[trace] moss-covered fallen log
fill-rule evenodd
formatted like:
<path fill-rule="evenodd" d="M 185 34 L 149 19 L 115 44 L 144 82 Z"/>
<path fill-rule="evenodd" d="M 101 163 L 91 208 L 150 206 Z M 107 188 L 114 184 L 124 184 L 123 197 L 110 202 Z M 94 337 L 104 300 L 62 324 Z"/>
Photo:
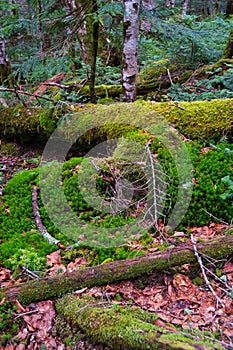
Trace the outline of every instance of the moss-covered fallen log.
<path fill-rule="evenodd" d="M 163 250 L 152 254 L 125 260 L 121 260 L 108 263 L 101 265 L 81 269 L 71 273 L 67 273 L 25 283 L 9 287 L 3 288 L 0 293 L 0 298 L 6 296 L 12 299 L 18 298 L 21 303 L 26 304 L 41 300 L 56 298 L 80 288 L 86 287 L 90 287 L 98 285 L 104 285 L 109 283 L 128 279 L 151 273 L 154 271 L 167 271 L 172 269 L 173 267 L 196 262 L 196 258 L 193 250 L 191 246 L 183 246 Z M 197 244 L 197 251 L 215 259 L 222 259 L 233 254 L 233 236 L 230 235 L 225 237 L 219 238 L 206 243 L 201 243 Z"/>
<path fill-rule="evenodd" d="M 164 102 L 160 103 L 142 102 L 130 103 L 132 104 L 116 103 L 109 105 L 88 106 L 83 108 L 77 107 L 72 113 L 77 113 L 76 117 L 77 123 L 79 115 L 83 118 L 92 116 L 104 126 L 104 137 L 111 138 L 116 138 L 124 132 L 124 125 L 117 125 L 117 123 L 127 124 L 135 120 L 136 116 L 139 125 L 144 123 L 147 117 L 153 124 L 153 117 L 156 122 L 158 114 L 166 119 L 172 124 L 186 137 L 192 139 L 212 140 L 214 139 L 219 140 L 222 136 L 232 132 L 233 114 L 233 99 L 228 99 L 222 100 L 218 100 L 191 102 Z M 29 110 L 21 106 L 13 108 L 0 108 L 0 132 L 2 136 L 13 140 L 17 135 L 23 139 L 34 140 L 36 136 L 40 138 L 48 138 L 51 133 L 56 129 L 58 123 L 61 119 L 63 114 L 67 114 L 67 109 L 34 109 Z M 87 135 L 88 139 L 82 141 L 90 142 L 90 135 Z M 111 123 L 114 123 L 114 127 L 106 125 Z M 150 114 L 151 110 L 157 113 Z M 101 139 L 101 133 L 97 136 Z M 71 111 L 68 113 L 72 116 Z"/>
<path fill-rule="evenodd" d="M 66 295 L 56 303 L 56 307 L 59 317 L 65 318 L 66 321 L 71 324 L 73 333 L 77 332 L 81 329 L 92 341 L 105 344 L 115 350 L 125 349 L 129 350 L 164 349 L 171 350 L 169 349 L 191 350 L 224 349 L 220 342 L 205 338 L 204 333 L 197 331 L 193 335 L 186 331 L 182 331 L 177 328 L 159 320 L 155 313 L 146 312 L 136 307 L 126 307 L 116 304 L 98 302 L 93 298 L 78 298 L 73 295 Z M 59 334 L 62 334 L 62 328 L 58 327 Z M 157 324 L 164 325 L 159 327 Z"/>

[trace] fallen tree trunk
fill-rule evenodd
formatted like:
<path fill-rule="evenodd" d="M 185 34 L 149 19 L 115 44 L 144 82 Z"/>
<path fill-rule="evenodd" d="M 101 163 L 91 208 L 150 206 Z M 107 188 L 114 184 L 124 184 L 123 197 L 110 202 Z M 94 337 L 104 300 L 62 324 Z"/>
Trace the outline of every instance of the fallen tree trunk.
<path fill-rule="evenodd" d="M 75 271 L 71 273 L 66 273 L 48 278 L 42 279 L 4 288 L 0 292 L 0 299 L 7 295 L 11 300 L 16 298 L 23 304 L 29 304 L 36 301 L 56 298 L 80 288 L 107 284 L 113 282 L 124 280 L 137 277 L 157 271 L 167 271 L 176 266 L 180 266 L 184 264 L 196 262 L 196 257 L 192 247 L 186 246 L 172 248 L 157 252 L 152 254 L 125 260 L 116 261 Z M 204 254 L 215 259 L 224 259 L 225 257 L 233 254 L 233 236 L 230 235 L 225 237 L 219 238 L 207 243 L 203 243 L 197 244 L 197 249 L 200 254 Z"/>
<path fill-rule="evenodd" d="M 93 298 L 78 298 L 74 295 L 66 295 L 56 303 L 56 309 L 59 317 L 63 318 L 71 324 L 73 333 L 77 332 L 81 329 L 92 341 L 105 344 L 115 350 L 126 349 L 131 350 L 162 349 L 171 350 L 169 349 L 191 350 L 224 349 L 220 342 L 214 339 L 207 339 L 203 333 L 197 330 L 192 336 L 192 330 L 186 331 L 181 330 L 173 325 L 172 326 L 159 319 L 155 313 L 151 313 L 144 311 L 137 307 L 126 307 L 116 304 L 105 302 L 98 302 Z M 61 336 L 64 327 L 60 326 L 57 321 L 57 330 Z"/>

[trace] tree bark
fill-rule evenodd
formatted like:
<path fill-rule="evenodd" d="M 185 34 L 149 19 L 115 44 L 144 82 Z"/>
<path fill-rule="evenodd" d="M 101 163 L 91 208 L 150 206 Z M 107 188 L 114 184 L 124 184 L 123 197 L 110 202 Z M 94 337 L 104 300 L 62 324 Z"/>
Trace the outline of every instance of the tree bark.
<path fill-rule="evenodd" d="M 191 246 L 183 246 L 156 252 L 156 253 L 131 259 L 115 261 L 101 265 L 90 267 L 77 271 L 39 280 L 29 282 L 13 286 L 4 288 L 0 292 L 0 299 L 6 295 L 11 299 L 17 298 L 22 304 L 29 304 L 36 301 L 56 298 L 80 288 L 101 285 L 137 277 L 156 271 L 167 271 L 176 266 L 180 266 L 184 264 L 196 262 L 196 256 Z M 227 256 L 233 254 L 233 236 L 228 236 L 213 240 L 207 243 L 197 244 L 197 249 L 200 254 L 204 254 L 215 259 L 223 259 Z"/>
<path fill-rule="evenodd" d="M 149 33 L 151 28 L 152 22 L 151 16 L 149 16 L 149 19 L 147 15 L 143 16 L 143 17 L 141 21 L 141 28 L 147 33 Z M 148 11 L 152 11 L 154 9 L 155 5 L 154 0 L 142 0 L 142 8 L 146 9 Z"/>
<path fill-rule="evenodd" d="M 233 58 L 233 29 L 231 29 L 230 35 L 229 35 L 226 46 L 223 53 L 223 58 L 225 59 L 229 59 Z"/>
<path fill-rule="evenodd" d="M 185 16 L 187 13 L 189 0 L 183 0 L 182 15 L 183 16 Z"/>
<path fill-rule="evenodd" d="M 97 20 L 93 17 L 92 36 L 92 43 L 91 62 L 90 82 L 89 84 L 90 88 L 90 98 L 92 103 L 96 103 L 95 85 L 96 69 L 96 64 L 98 49 L 99 28 L 99 21 Z M 97 14 L 98 12 L 98 7 L 97 0 L 92 0 L 92 9 L 93 13 Z"/>
<path fill-rule="evenodd" d="M 9 59 L 7 55 L 6 49 L 6 45 L 5 40 L 1 32 L 2 29 L 0 25 L 0 85 L 4 85 L 8 87 L 12 87 L 11 80 L 9 77 L 11 72 L 11 67 Z"/>
<path fill-rule="evenodd" d="M 132 102 L 136 100 L 137 90 L 137 85 L 138 63 L 137 59 L 138 57 L 138 44 L 139 22 L 139 16 L 140 0 L 124 0 L 124 20 L 123 24 L 124 28 L 123 33 L 124 40 L 123 47 L 123 60 L 122 77 L 123 99 L 124 102 Z"/>
<path fill-rule="evenodd" d="M 175 7 L 175 0 L 167 0 L 166 3 L 167 8 L 170 9 Z"/>
<path fill-rule="evenodd" d="M 229 16 L 233 14 L 233 0 L 228 0 L 227 3 L 226 7 L 226 11 L 225 15 L 227 19 Z"/>
<path fill-rule="evenodd" d="M 192 336 L 192 330 L 186 331 L 182 331 L 178 328 L 159 319 L 156 314 L 144 311 L 140 308 L 136 307 L 126 307 L 102 301 L 98 302 L 93 298 L 83 299 L 85 298 L 78 298 L 74 295 L 67 295 L 56 303 L 56 309 L 59 316 L 63 318 L 71 324 L 74 333 L 81 329 L 92 341 L 104 344 L 116 350 L 126 349 L 131 350 L 161 349 L 166 350 L 174 349 L 187 350 L 203 350 L 224 349 L 218 341 L 205 340 L 205 336 L 202 332 L 197 330 Z M 62 336 L 64 326 L 60 325 L 58 320 L 56 326 L 58 334 Z"/>

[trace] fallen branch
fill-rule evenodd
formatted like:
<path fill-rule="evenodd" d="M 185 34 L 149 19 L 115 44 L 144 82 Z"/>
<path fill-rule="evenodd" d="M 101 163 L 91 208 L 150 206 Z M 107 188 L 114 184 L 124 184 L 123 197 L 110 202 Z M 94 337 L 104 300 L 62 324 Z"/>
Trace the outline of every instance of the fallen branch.
<path fill-rule="evenodd" d="M 64 85 L 66 84 L 61 84 L 54 82 L 45 82 L 40 84 L 42 85 L 51 86 L 55 86 L 61 89 L 68 90 L 68 92 L 73 91 L 71 90 L 77 87 L 81 87 L 80 88 L 84 87 L 87 82 L 88 79 L 86 78 L 84 79 L 78 83 L 71 84 L 67 85 L 69 84 Z"/>
<path fill-rule="evenodd" d="M 138 257 L 131 259 L 116 261 L 75 271 L 71 273 L 66 273 L 39 280 L 31 281 L 21 284 L 4 288 L 0 292 L 0 297 L 8 296 L 11 300 L 17 298 L 23 304 L 29 304 L 36 301 L 60 297 L 66 293 L 71 292 L 84 287 L 91 287 L 129 279 L 137 277 L 157 271 L 167 271 L 176 266 L 181 266 L 188 263 L 196 263 L 196 257 L 192 247 L 188 246 L 182 246 L 163 250 L 152 254 Z M 197 244 L 197 248 L 198 252 L 216 259 L 222 259 L 233 254 L 233 236 L 229 235 L 228 236 L 216 239 L 206 243 Z"/>
<path fill-rule="evenodd" d="M 22 90 L 15 89 L 5 88 L 0 87 L 0 91 L 11 92 L 17 95 L 17 94 L 21 94 L 29 96 L 36 98 L 38 98 L 53 102 L 55 101 L 51 99 L 37 94 L 36 93 L 32 93 L 26 92 Z"/>
<path fill-rule="evenodd" d="M 202 272 L 202 274 L 207 286 L 210 290 L 212 294 L 213 294 L 217 301 L 217 303 L 221 304 L 222 307 L 225 307 L 225 305 L 222 301 L 218 296 L 211 285 L 211 283 L 209 281 L 205 272 L 205 268 L 203 264 L 202 259 L 199 253 L 198 252 L 196 243 L 194 238 L 192 234 L 191 235 L 191 240 L 193 244 L 194 252 L 197 259 Z"/>
<path fill-rule="evenodd" d="M 31 95 L 31 99 L 30 97 L 27 102 L 31 102 L 35 97 L 35 95 L 38 96 L 40 96 L 45 93 L 48 88 L 45 84 L 54 83 L 60 83 L 64 77 L 65 75 L 66 74 L 62 72 L 58 74 L 47 80 L 39 85 L 39 87 L 33 92 L 35 93 Z"/>
<path fill-rule="evenodd" d="M 54 244 L 59 245 L 60 241 L 51 236 L 48 232 L 46 228 L 43 224 L 40 216 L 39 209 L 37 201 L 37 186 L 35 186 L 33 187 L 32 196 L 32 204 L 34 217 L 36 225 L 40 232 L 44 239 L 45 238 L 49 243 L 50 244 Z"/>

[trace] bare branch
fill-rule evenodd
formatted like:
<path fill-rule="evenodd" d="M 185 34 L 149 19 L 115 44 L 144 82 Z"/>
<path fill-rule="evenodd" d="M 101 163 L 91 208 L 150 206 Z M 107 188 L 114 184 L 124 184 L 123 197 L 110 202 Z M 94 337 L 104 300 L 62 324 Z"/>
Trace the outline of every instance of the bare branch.
<path fill-rule="evenodd" d="M 52 99 L 36 94 L 26 92 L 22 90 L 13 89 L 0 87 L 0 91 L 11 92 L 15 94 L 16 94 L 17 97 L 21 94 L 33 97 L 43 99 L 54 103 L 56 102 Z"/>
<path fill-rule="evenodd" d="M 211 285 L 211 284 L 208 279 L 205 270 L 205 268 L 202 261 L 200 254 L 198 252 L 195 240 L 193 234 L 191 234 L 191 240 L 193 244 L 194 252 L 197 259 L 200 267 L 202 271 L 203 276 L 206 283 L 206 284 L 212 293 L 215 297 L 218 303 L 222 305 L 222 307 L 225 307 L 225 305 L 222 301 L 218 296 Z"/>

